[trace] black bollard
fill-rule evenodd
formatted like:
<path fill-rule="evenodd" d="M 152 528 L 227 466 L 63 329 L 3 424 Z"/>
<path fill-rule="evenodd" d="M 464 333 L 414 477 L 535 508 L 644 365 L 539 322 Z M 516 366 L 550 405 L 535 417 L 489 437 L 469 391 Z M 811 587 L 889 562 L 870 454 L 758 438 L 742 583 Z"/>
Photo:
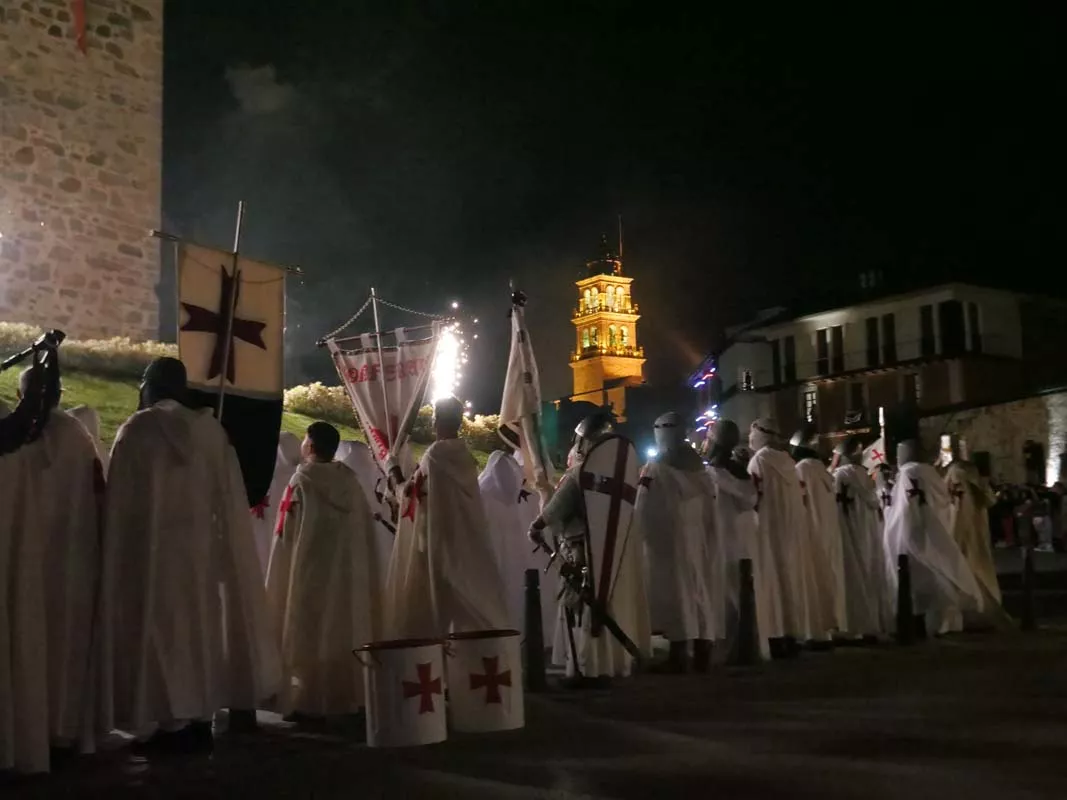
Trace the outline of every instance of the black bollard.
<path fill-rule="evenodd" d="M 915 625 L 909 559 L 906 554 L 899 554 L 898 559 L 898 585 L 896 623 L 897 633 L 896 637 L 898 645 L 912 645 L 915 640 Z"/>
<path fill-rule="evenodd" d="M 1035 575 L 1033 549 L 1030 541 L 1025 541 L 1022 548 L 1022 610 L 1020 628 L 1025 631 L 1032 631 L 1036 629 L 1036 621 L 1034 597 L 1035 581 Z"/>
<path fill-rule="evenodd" d="M 526 569 L 525 574 L 525 649 L 524 653 L 525 663 L 524 667 L 525 687 L 526 691 L 531 693 L 542 692 L 547 688 L 542 618 L 540 583 L 540 572 L 536 569 Z"/>
<path fill-rule="evenodd" d="M 736 644 L 731 660 L 732 664 L 740 666 L 750 666 L 758 663 L 760 658 L 756 614 L 753 565 L 751 559 L 740 559 L 739 566 L 740 577 L 739 588 L 739 602 Z"/>

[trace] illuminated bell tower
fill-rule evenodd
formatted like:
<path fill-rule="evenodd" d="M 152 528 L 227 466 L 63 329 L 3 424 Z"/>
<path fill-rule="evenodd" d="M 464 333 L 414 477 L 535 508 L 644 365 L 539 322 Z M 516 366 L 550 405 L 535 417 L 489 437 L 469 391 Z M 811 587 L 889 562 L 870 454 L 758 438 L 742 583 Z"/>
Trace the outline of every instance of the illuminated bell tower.
<path fill-rule="evenodd" d="M 638 308 L 631 295 L 632 278 L 623 276 L 621 259 L 612 252 L 605 237 L 602 237 L 599 257 L 586 263 L 583 276 L 577 281 L 578 301 L 572 320 L 575 327 L 576 346 L 571 355 L 571 367 L 573 371 L 573 400 L 593 402 L 598 405 L 611 405 L 621 422 L 625 420 L 625 388 L 643 384 L 644 352 L 639 345 L 637 332 Z"/>

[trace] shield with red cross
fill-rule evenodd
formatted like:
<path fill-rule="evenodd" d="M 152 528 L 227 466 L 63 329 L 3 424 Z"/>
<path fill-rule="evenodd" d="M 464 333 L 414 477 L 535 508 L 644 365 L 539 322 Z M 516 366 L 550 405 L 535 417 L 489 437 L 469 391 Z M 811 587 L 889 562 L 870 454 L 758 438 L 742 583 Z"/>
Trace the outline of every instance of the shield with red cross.
<path fill-rule="evenodd" d="M 592 590 L 605 608 L 609 608 L 612 594 L 621 563 L 630 545 L 630 532 L 639 477 L 639 464 L 634 444 L 620 435 L 611 435 L 596 443 L 584 459 L 579 475 L 579 481 L 582 492 L 587 531 L 586 548 Z"/>

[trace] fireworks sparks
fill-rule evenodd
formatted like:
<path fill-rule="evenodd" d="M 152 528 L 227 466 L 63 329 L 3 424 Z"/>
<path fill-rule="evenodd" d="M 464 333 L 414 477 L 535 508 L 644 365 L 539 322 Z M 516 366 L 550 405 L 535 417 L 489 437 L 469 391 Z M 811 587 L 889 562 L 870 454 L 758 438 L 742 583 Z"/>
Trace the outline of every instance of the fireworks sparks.
<path fill-rule="evenodd" d="M 430 400 L 434 402 L 457 394 L 462 376 L 463 366 L 467 363 L 466 344 L 459 322 L 453 322 L 446 326 L 441 334 L 431 379 Z"/>

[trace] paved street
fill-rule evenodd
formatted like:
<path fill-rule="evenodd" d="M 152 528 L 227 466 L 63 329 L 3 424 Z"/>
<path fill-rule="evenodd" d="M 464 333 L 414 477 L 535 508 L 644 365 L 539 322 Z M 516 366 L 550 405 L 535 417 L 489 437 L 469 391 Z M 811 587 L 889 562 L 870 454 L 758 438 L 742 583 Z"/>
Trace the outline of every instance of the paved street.
<path fill-rule="evenodd" d="M 1061 798 L 1067 795 L 1067 632 L 1067 628 L 1031 634 L 967 635 L 903 650 L 895 648 L 845 649 L 745 671 L 721 668 L 709 676 L 641 676 L 606 692 L 528 697 L 528 728 L 516 733 L 455 737 L 442 745 L 401 751 L 369 750 L 350 732 L 302 731 L 274 720 L 255 736 L 220 736 L 214 757 L 162 759 L 148 763 L 121 751 L 78 763 L 59 774 L 2 788 L 4 799 L 48 797 L 286 797 L 627 798 L 720 796 L 743 798 L 862 798 L 866 800 L 939 798 Z"/>

